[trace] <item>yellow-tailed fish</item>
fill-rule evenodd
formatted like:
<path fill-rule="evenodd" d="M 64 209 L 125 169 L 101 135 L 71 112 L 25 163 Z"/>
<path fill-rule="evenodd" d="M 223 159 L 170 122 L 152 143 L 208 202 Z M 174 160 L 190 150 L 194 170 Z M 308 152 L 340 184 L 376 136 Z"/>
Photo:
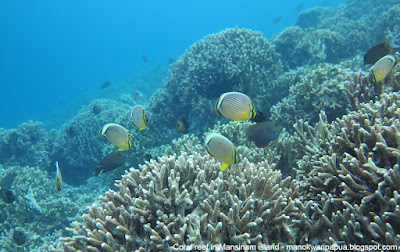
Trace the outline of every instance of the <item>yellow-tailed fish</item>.
<path fill-rule="evenodd" d="M 147 128 L 148 124 L 149 118 L 146 112 L 142 106 L 138 105 L 135 105 L 131 110 L 131 120 L 133 125 L 141 130 Z"/>
<path fill-rule="evenodd" d="M 63 183 L 63 182 L 59 166 L 58 161 L 55 162 L 56 170 L 56 179 L 55 186 L 58 192 L 59 191 L 62 189 Z"/>
<path fill-rule="evenodd" d="M 238 163 L 239 161 L 236 149 L 232 142 L 227 138 L 222 135 L 215 133 L 208 133 L 206 136 L 205 143 L 205 147 L 207 152 L 212 156 L 217 159 L 217 160 L 222 162 L 221 169 L 221 171 L 223 171 L 230 165 Z"/>
<path fill-rule="evenodd" d="M 122 126 L 118 124 L 113 123 L 109 123 L 105 125 L 104 125 L 102 129 L 100 131 L 101 136 L 109 142 L 118 148 L 118 150 L 127 150 L 131 148 L 132 148 L 132 140 L 130 136 L 128 131 Z"/>
<path fill-rule="evenodd" d="M 242 93 L 238 92 L 228 92 L 221 95 L 216 105 L 216 110 L 217 114 L 228 119 L 232 120 L 236 122 L 240 122 L 250 120 L 256 116 L 256 110 L 251 99 L 246 95 Z"/>
<path fill-rule="evenodd" d="M 398 62 L 399 56 L 395 55 L 386 55 L 376 62 L 374 66 L 371 68 L 371 72 L 373 76 L 373 80 L 376 82 L 382 81 L 392 70 Z"/>

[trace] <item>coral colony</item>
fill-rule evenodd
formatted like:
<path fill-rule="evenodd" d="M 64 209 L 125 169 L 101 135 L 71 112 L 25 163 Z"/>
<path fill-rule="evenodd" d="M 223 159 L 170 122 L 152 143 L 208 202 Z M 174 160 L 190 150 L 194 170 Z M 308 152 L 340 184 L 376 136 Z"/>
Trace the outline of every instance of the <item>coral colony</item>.
<path fill-rule="evenodd" d="M 349 0 L 346 4 L 333 9 L 319 7 L 300 13 L 296 27 L 287 28 L 269 41 L 259 32 L 243 28 L 230 28 L 207 36 L 195 43 L 176 61 L 172 63 L 165 81 L 165 87 L 155 92 L 144 109 L 148 112 L 148 127 L 141 131 L 130 124 L 131 110 L 134 104 L 104 99 L 93 100 L 59 130 L 46 131 L 39 122 L 27 122 L 12 130 L 0 129 L 0 184 L 14 196 L 13 201 L 0 200 L 0 248 L 5 251 L 291 251 L 311 250 L 326 251 L 354 250 L 397 251 L 400 240 L 400 72 L 395 63 L 382 81 L 375 82 L 371 67 L 363 65 L 363 53 L 394 32 L 400 32 L 400 4 L 393 0 L 378 1 L 381 8 L 374 8 L 376 1 Z M 275 137 L 260 144 L 251 132 L 252 121 L 235 123 L 217 115 L 215 105 L 220 95 L 231 90 L 248 95 L 265 118 L 280 125 Z M 117 149 L 99 136 L 99 129 L 111 121 L 130 132 L 130 148 L 123 151 L 123 159 L 111 168 L 105 168 L 95 178 L 90 170 Z M 238 159 L 221 172 L 221 162 L 206 152 L 203 142 L 209 132 L 221 134 L 234 144 Z M 59 192 L 55 187 L 55 161 L 59 162 L 64 183 Z M 183 133 L 176 129 L 177 118 L 183 118 L 188 125 Z M 5 185 L 12 172 L 14 181 Z"/>

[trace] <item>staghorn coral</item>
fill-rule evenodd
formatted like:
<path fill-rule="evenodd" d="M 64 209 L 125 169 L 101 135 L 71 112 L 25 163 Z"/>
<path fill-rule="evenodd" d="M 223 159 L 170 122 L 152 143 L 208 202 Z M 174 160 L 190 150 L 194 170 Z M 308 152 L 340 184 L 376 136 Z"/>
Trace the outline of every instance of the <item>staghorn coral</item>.
<path fill-rule="evenodd" d="M 312 123 L 316 123 L 318 119 L 316 115 L 320 110 L 324 110 L 328 116 L 328 118 L 335 118 L 344 114 L 349 106 L 345 94 L 340 89 L 339 83 L 348 78 L 352 71 L 348 69 L 342 69 L 340 65 L 322 64 L 317 69 L 313 70 L 291 86 L 289 90 L 289 95 L 285 97 L 271 108 L 271 118 L 277 121 L 290 131 L 292 130 L 292 125 L 296 122 L 301 119 Z"/>
<path fill-rule="evenodd" d="M 153 160 L 140 166 L 139 170 L 131 168 L 116 185 L 121 191 L 109 191 L 101 198 L 104 203 L 99 206 L 93 204 L 88 214 L 83 215 L 84 223 L 74 222 L 71 230 L 73 236 L 60 239 L 64 251 L 88 250 L 93 251 L 172 251 L 174 244 L 245 244 L 256 244 L 293 241 L 295 233 L 293 220 L 298 219 L 297 203 L 298 185 L 289 177 L 283 180 L 279 171 L 265 162 L 256 165 L 245 161 L 228 169 L 226 173 L 219 172 L 219 164 L 211 157 L 197 154 L 189 156 L 184 152 L 181 156 L 160 157 L 158 162 Z"/>
<path fill-rule="evenodd" d="M 305 191 L 303 207 L 299 206 L 305 213 L 300 223 L 306 228 L 302 232 L 302 242 L 315 239 L 321 239 L 333 244 L 347 244 L 351 243 L 374 244 L 398 244 L 400 240 L 399 232 L 396 227 L 399 223 L 396 215 L 398 206 L 399 184 L 400 144 L 399 140 L 400 118 L 400 95 L 397 93 L 381 94 L 381 99 L 377 101 L 359 104 L 359 109 L 346 115 L 328 125 L 324 113 L 320 114 L 320 123 L 326 127 L 325 134 L 319 132 L 320 125 L 312 127 L 307 123 L 300 121 L 295 125 L 297 140 L 306 154 L 299 163 L 299 174 L 302 178 L 302 191 Z M 329 230 L 329 234 L 324 237 L 316 234 L 324 228 Z M 323 216 L 323 220 L 317 218 L 313 216 Z"/>
<path fill-rule="evenodd" d="M 400 73 L 397 66 L 384 80 L 379 82 L 375 83 L 372 78 L 371 73 L 368 74 L 362 71 L 355 72 L 353 75 L 349 75 L 346 80 L 345 80 L 340 83 L 340 87 L 346 94 L 350 104 L 352 110 L 359 108 L 360 103 L 365 103 L 371 101 L 375 101 L 380 99 L 382 94 L 387 93 L 399 91 Z"/>

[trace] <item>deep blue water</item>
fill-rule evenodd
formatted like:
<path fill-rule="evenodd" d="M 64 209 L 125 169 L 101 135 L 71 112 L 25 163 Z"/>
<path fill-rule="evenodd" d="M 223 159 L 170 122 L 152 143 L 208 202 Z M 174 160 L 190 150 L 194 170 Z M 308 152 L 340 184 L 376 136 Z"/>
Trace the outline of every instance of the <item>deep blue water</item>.
<path fill-rule="evenodd" d="M 178 58 L 189 46 L 208 34 L 217 32 L 226 28 L 238 26 L 260 31 L 268 38 L 294 24 L 299 12 L 295 7 L 300 3 L 305 4 L 301 11 L 314 6 L 322 5 L 323 0 L 284 0 L 278 1 L 256 0 L 250 2 L 233 0 L 203 1 L 180 0 L 176 1 L 106 1 L 102 0 L 96 1 L 79 0 L 61 1 L 41 0 L 43 1 L 11 1 L 3 2 L 0 11 L 0 72 L 1 76 L 0 109 L 0 128 L 15 128 L 22 122 L 30 120 L 38 120 L 49 124 L 58 115 L 67 115 L 66 111 L 78 112 L 79 107 L 88 101 L 82 98 L 97 93 L 102 82 L 109 80 L 114 86 L 134 77 L 136 73 L 146 71 L 155 66 L 168 64 L 168 58 Z M 326 1 L 328 6 L 338 5 L 344 1 Z M 281 21 L 275 24 L 272 19 L 282 17 Z M 142 61 L 144 55 L 148 58 L 147 62 Z M 71 119 L 66 116 L 65 121 Z"/>

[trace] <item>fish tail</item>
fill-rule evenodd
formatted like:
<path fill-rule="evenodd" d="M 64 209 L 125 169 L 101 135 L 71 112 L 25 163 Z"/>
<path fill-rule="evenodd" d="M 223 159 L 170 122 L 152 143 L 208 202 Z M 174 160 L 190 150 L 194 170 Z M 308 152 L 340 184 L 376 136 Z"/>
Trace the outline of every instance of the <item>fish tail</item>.
<path fill-rule="evenodd" d="M 221 168 L 220 170 L 223 171 L 229 166 L 227 163 L 222 163 Z"/>

